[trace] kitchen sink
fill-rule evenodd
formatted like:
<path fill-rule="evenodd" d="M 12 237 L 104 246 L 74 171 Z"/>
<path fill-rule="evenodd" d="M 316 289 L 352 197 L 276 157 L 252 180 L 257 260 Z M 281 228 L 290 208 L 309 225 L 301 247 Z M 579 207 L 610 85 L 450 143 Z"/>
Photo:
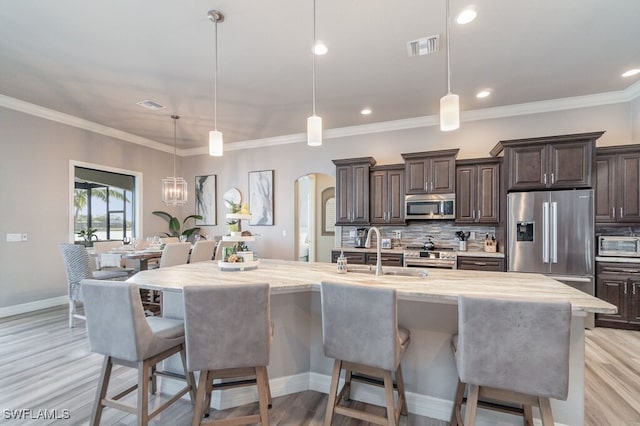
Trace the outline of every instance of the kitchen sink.
<path fill-rule="evenodd" d="M 420 268 L 410 268 L 412 269 L 393 267 L 383 267 L 383 276 L 402 276 L 411 277 L 426 278 L 428 275 L 428 270 Z M 375 269 L 376 269 L 374 265 L 368 266 L 348 266 L 347 272 L 352 273 L 360 273 L 364 274 L 375 275 Z"/>

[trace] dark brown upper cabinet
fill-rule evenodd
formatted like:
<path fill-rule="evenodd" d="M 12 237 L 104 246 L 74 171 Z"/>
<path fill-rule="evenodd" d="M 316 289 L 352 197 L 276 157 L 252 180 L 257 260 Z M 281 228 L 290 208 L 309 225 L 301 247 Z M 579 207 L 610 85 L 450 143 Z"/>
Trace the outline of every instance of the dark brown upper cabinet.
<path fill-rule="evenodd" d="M 456 223 L 470 224 L 475 223 L 498 223 L 500 219 L 499 211 L 500 205 L 500 160 L 493 158 L 483 159 L 460 160 L 456 162 Z"/>
<path fill-rule="evenodd" d="M 391 224 L 398 225 L 402 225 L 406 224 L 404 216 L 405 176 L 405 168 L 404 164 L 376 166 L 370 169 L 370 223 L 380 225 Z"/>
<path fill-rule="evenodd" d="M 609 146 L 596 149 L 596 197 L 595 206 L 597 223 L 621 223 L 640 222 L 640 145 Z"/>
<path fill-rule="evenodd" d="M 593 186 L 592 172 L 594 165 L 595 142 L 604 132 L 589 133 L 500 141 L 491 151 L 491 155 L 495 157 L 503 150 L 507 175 L 507 191 L 558 189 L 589 188 Z"/>
<path fill-rule="evenodd" d="M 368 225 L 370 221 L 369 212 L 369 190 L 370 168 L 375 165 L 376 161 L 371 157 L 365 157 L 361 158 L 357 158 L 338 160 L 332 160 L 336 167 L 336 225 Z"/>
<path fill-rule="evenodd" d="M 430 194 L 453 193 L 455 190 L 455 159 L 460 149 L 446 150 L 401 154 L 405 162 L 405 170 L 406 194 Z"/>

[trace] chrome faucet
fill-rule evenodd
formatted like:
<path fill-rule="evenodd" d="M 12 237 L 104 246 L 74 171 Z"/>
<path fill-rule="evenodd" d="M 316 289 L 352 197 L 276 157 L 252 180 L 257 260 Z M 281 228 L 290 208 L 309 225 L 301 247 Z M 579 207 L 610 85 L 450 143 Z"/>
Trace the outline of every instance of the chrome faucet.
<path fill-rule="evenodd" d="M 365 243 L 365 247 L 369 248 L 371 241 L 371 234 L 374 230 L 376 234 L 376 255 L 377 253 L 376 268 L 375 275 L 378 276 L 383 275 L 383 272 L 381 262 L 381 238 L 379 229 L 376 227 L 370 227 L 368 231 Z"/>

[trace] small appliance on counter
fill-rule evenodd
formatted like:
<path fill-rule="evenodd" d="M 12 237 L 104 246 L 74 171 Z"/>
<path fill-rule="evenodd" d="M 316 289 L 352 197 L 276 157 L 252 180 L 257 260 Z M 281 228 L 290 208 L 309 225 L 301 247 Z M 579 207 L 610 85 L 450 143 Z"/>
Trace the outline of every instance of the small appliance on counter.
<path fill-rule="evenodd" d="M 365 248 L 365 244 L 368 230 L 367 228 L 357 228 L 356 231 L 354 242 L 354 247 L 357 248 Z"/>

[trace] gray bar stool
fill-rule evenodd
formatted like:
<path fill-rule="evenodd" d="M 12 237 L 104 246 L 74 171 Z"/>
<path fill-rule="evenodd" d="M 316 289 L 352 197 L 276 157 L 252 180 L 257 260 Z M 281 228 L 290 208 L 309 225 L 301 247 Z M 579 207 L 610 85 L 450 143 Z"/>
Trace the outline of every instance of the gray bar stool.
<path fill-rule="evenodd" d="M 549 398 L 566 400 L 568 392 L 571 315 L 571 304 L 567 302 L 532 302 L 489 299 L 460 296 L 458 301 L 459 329 L 458 335 L 453 336 L 452 343 L 459 375 L 451 425 L 475 425 L 477 406 L 524 416 L 525 424 L 533 425 L 532 406 L 539 407 L 543 425 L 554 425 Z M 464 424 L 462 420 L 461 407 L 465 402 L 464 393 L 468 384 L 467 405 Z M 497 401 L 503 401 L 512 405 L 503 405 Z"/>
<path fill-rule="evenodd" d="M 189 371 L 199 371 L 200 374 L 192 425 L 207 424 L 251 424 L 259 422 L 263 425 L 269 425 L 269 415 L 270 393 L 267 369 L 269 363 L 272 328 L 270 313 L 269 284 L 251 284 L 244 285 L 185 286 L 183 292 L 184 297 L 185 327 L 187 354 L 187 367 Z M 202 419 L 209 414 L 212 390 L 257 384 L 259 404 L 259 414 L 215 421 Z M 212 383 L 216 379 L 226 379 L 220 383 Z M 234 378 L 246 378 L 236 381 L 227 381 Z"/>
<path fill-rule="evenodd" d="M 397 425 L 401 414 L 407 415 L 406 400 L 400 362 L 410 342 L 410 331 L 398 326 L 397 317 L 397 297 L 394 289 L 359 285 L 322 282 L 321 289 L 323 343 L 325 356 L 335 358 L 324 425 L 331 425 L 335 413 L 372 423 L 384 425 Z M 386 416 L 381 416 L 340 405 L 341 400 L 349 400 L 352 380 L 360 381 L 384 387 L 386 402 Z M 338 394 L 338 385 L 342 368 L 345 369 L 345 383 Z M 395 373 L 398 404 L 394 405 L 394 385 L 391 373 Z"/>
<path fill-rule="evenodd" d="M 137 415 L 137 425 L 147 425 L 148 421 L 189 391 L 193 403 L 195 395 L 195 385 L 192 373 L 187 372 L 185 359 L 184 328 L 182 321 L 157 317 L 145 317 L 138 287 L 131 283 L 91 280 L 83 280 L 81 284 L 83 293 L 88 334 L 92 352 L 105 355 L 90 424 L 99 425 L 104 407 L 114 408 Z M 155 370 L 156 364 L 179 352 L 183 362 L 187 385 L 166 402 L 149 413 L 149 383 L 152 376 L 164 374 Z M 107 394 L 112 368 L 114 363 L 138 369 L 138 383 L 109 399 Z M 137 389 L 137 407 L 123 403 L 118 400 Z M 179 378 L 179 376 L 167 373 L 169 378 Z"/>

